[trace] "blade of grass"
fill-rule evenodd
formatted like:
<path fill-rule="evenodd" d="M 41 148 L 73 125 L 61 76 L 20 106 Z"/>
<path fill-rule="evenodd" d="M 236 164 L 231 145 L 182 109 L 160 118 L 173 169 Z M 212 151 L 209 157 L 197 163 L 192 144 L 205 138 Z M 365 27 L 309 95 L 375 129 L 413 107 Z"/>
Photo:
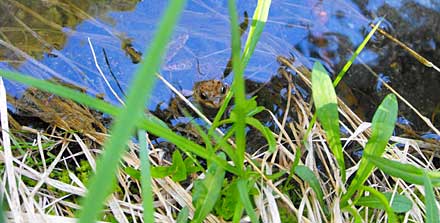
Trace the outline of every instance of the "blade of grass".
<path fill-rule="evenodd" d="M 425 169 L 416 167 L 410 164 L 406 164 L 391 160 L 380 157 L 366 155 L 366 158 L 369 160 L 377 167 L 387 174 L 401 179 L 412 184 L 423 185 L 425 181 L 424 177 Z M 438 171 L 431 171 L 427 173 L 432 183 L 437 186 L 440 186 L 440 176 L 434 176 L 430 174 Z"/>
<path fill-rule="evenodd" d="M 234 0 L 228 0 L 228 6 L 230 18 L 231 25 L 232 41 L 232 65 L 234 73 L 234 78 L 232 88 L 235 98 L 235 106 L 233 112 L 239 117 L 245 117 L 245 108 L 244 108 L 246 97 L 245 99 L 245 94 L 243 72 L 243 67 L 240 62 L 240 38 L 237 12 Z M 237 159 L 239 163 L 235 163 L 241 171 L 244 165 L 244 157 L 246 142 L 245 124 L 245 120 L 238 118 L 234 124 L 235 128 L 236 151 Z"/>
<path fill-rule="evenodd" d="M 237 186 L 241 202 L 250 218 L 252 223 L 254 223 L 258 222 L 258 219 L 254 210 L 251 202 L 249 198 L 249 196 L 247 184 L 248 181 L 245 179 L 240 179 L 239 181 L 238 179 Z"/>
<path fill-rule="evenodd" d="M 345 166 L 341 142 L 340 141 L 340 133 L 338 112 L 337 97 L 333 86 L 330 78 L 326 70 L 319 62 L 315 62 L 312 72 L 312 93 L 317 115 L 326 133 L 328 142 L 332 152 L 337 160 L 338 165 L 340 169 L 341 176 L 344 183 L 346 179 Z"/>
<path fill-rule="evenodd" d="M 380 20 L 373 28 L 358 47 L 355 52 L 350 59 L 344 66 L 342 70 L 339 72 L 337 76 L 333 82 L 333 86 L 336 87 L 345 74 L 351 66 L 354 61 L 359 54 L 363 49 L 368 42 L 376 31 L 379 26 L 381 22 Z M 307 141 L 307 139 L 316 121 L 317 116 L 316 113 L 313 116 L 311 121 L 309 127 L 308 127 L 304 137 L 303 144 L 306 145 Z"/>
<path fill-rule="evenodd" d="M 295 174 L 299 176 L 302 180 L 308 183 L 315 193 L 319 203 L 323 209 L 326 215 L 329 215 L 329 212 L 327 206 L 324 202 L 324 195 L 320 184 L 318 179 L 315 175 L 307 166 L 299 165 L 300 166 L 296 166 L 294 170 Z"/>
<path fill-rule="evenodd" d="M 143 218 L 144 222 L 154 222 L 154 209 L 152 193 L 151 180 L 150 165 L 148 157 L 149 157 L 149 150 L 148 146 L 146 142 L 146 132 L 143 130 L 139 130 L 138 133 L 140 151 L 141 169 L 141 184 L 143 203 Z"/>
<path fill-rule="evenodd" d="M 144 58 L 139 69 L 136 73 L 127 97 L 126 109 L 122 110 L 121 114 L 116 118 L 114 126 L 112 128 L 112 134 L 104 146 L 104 152 L 97 165 L 97 173 L 91 178 L 88 192 L 83 202 L 82 208 L 79 214 L 79 223 L 93 222 L 97 219 L 105 199 L 111 191 L 113 186 L 112 184 L 115 180 L 115 173 L 120 159 L 125 149 L 125 144 L 131 135 L 137 122 L 141 118 L 145 104 L 149 99 L 150 93 L 154 85 L 155 78 L 154 74 L 159 67 L 167 43 L 173 31 L 173 29 L 186 1 L 175 0 L 170 2 L 169 6 L 166 10 L 156 35 L 151 45 L 148 55 Z"/>
<path fill-rule="evenodd" d="M 376 32 L 380 25 L 383 19 L 380 19 L 377 23 L 369 33 L 358 47 L 348 62 L 344 65 L 343 69 L 339 72 L 333 83 L 334 87 L 336 87 L 345 74 L 351 66 L 354 61 L 356 58 L 364 48 L 375 32 Z"/>
<path fill-rule="evenodd" d="M 440 221 L 439 209 L 437 203 L 435 195 L 433 190 L 433 186 L 429 177 L 427 173 L 425 171 L 424 178 L 424 184 L 425 198 L 426 218 L 426 222 L 429 223 L 439 223 Z"/>
<path fill-rule="evenodd" d="M 364 154 L 378 157 L 382 156 L 389 139 L 393 132 L 395 123 L 397 119 L 397 110 L 398 108 L 396 96 L 392 94 L 388 94 L 382 102 L 379 107 L 376 111 L 374 115 L 371 128 L 372 130 L 371 136 L 364 150 Z M 360 164 L 358 170 L 354 179 L 348 188 L 347 192 L 342 197 L 341 202 L 341 206 L 344 207 L 347 205 L 347 202 L 354 193 L 359 190 L 373 170 L 374 166 L 364 155 L 361 159 Z"/>
<path fill-rule="evenodd" d="M 253 15 L 251 27 L 250 28 L 248 37 L 246 41 L 243 53 L 241 64 L 241 66 L 246 67 L 247 64 L 250 59 L 250 58 L 253 53 L 261 35 L 268 17 L 269 12 L 271 3 L 271 0 L 259 0 Z"/>

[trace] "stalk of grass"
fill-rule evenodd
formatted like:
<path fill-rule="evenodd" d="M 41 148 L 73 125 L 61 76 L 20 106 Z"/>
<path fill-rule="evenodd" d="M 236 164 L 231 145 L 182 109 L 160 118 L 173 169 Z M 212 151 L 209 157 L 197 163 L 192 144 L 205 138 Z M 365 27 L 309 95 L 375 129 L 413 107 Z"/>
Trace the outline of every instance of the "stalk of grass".
<path fill-rule="evenodd" d="M 426 218 L 426 222 L 429 223 L 439 223 L 440 221 L 439 209 L 437 203 L 435 195 L 433 191 L 433 186 L 430 178 L 427 173 L 427 171 L 425 171 L 424 176 L 424 184 L 425 198 Z"/>
<path fill-rule="evenodd" d="M 235 106 L 233 112 L 237 118 L 234 121 L 236 141 L 236 154 L 238 159 L 236 164 L 240 170 L 243 169 L 244 161 L 244 157 L 246 142 L 245 124 L 245 120 L 240 117 L 245 117 L 245 110 L 244 106 L 246 102 L 244 85 L 243 70 L 243 66 L 241 66 L 240 55 L 240 38 L 237 12 L 234 0 L 228 0 L 228 6 L 230 17 L 231 26 L 232 42 L 232 65 L 234 73 L 234 77 L 232 89 L 235 97 Z"/>
<path fill-rule="evenodd" d="M 126 107 L 115 120 L 115 124 L 112 127 L 112 134 L 104 146 L 104 152 L 101 158 L 97 164 L 97 173 L 91 178 L 88 192 L 83 202 L 83 206 L 79 214 L 79 223 L 94 222 L 97 218 L 103 205 L 105 199 L 111 192 L 115 179 L 115 175 L 119 161 L 126 147 L 125 145 L 134 130 L 144 111 L 145 103 L 149 100 L 150 94 L 155 82 L 155 71 L 159 68 L 167 43 L 171 36 L 173 29 L 186 2 L 187 1 L 175 0 L 170 2 L 159 27 L 156 35 L 152 42 L 148 53 L 141 63 L 140 67 L 136 73 L 131 86 L 128 92 Z"/>
<path fill-rule="evenodd" d="M 143 130 L 138 130 L 139 147 L 140 151 L 141 169 L 141 184 L 143 203 L 144 212 L 143 213 L 143 218 L 144 222 L 154 222 L 154 211 L 152 191 L 150 165 L 148 157 L 149 157 L 149 150 L 148 146 L 146 142 L 146 132 Z"/>

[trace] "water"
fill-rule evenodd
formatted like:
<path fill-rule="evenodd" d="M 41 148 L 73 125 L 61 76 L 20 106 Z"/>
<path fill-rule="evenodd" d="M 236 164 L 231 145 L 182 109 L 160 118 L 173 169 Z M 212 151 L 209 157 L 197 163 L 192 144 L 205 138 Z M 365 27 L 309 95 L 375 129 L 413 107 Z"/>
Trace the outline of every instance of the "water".
<path fill-rule="evenodd" d="M 111 93 L 97 70 L 88 41 L 89 37 L 96 53 L 98 64 L 116 91 L 121 94 L 109 73 L 102 49 L 106 50 L 110 66 L 123 88 L 127 88 L 137 66 L 121 47 L 123 42 L 131 42 L 134 48 L 145 53 L 153 37 L 155 28 L 166 5 L 166 1 L 124 1 L 120 0 L 98 1 L 63 1 L 57 4 L 50 1 L 2 0 L 0 7 L 0 68 L 16 70 L 37 77 L 46 79 L 56 77 L 85 88 L 92 94 L 104 93 L 107 101 L 117 104 L 117 100 Z M 439 0 L 401 1 L 318 1 L 314 0 L 300 1 L 273 0 L 267 24 L 245 74 L 247 78 L 261 82 L 267 81 L 278 71 L 276 56 L 294 54 L 298 61 L 309 67 L 315 61 L 321 61 L 333 75 L 339 71 L 369 30 L 368 25 L 385 15 L 384 28 L 436 64 L 440 64 L 440 53 L 438 49 L 440 42 L 440 4 Z M 190 90 L 196 81 L 208 79 L 220 79 L 230 55 L 230 31 L 227 5 L 225 1 L 208 0 L 210 1 L 194 0 L 189 2 L 175 31 L 160 73 L 180 90 Z M 408 99 L 428 117 L 434 116 L 433 120 L 439 128 L 440 119 L 435 116 L 435 108 L 440 105 L 440 75 L 419 63 L 398 46 L 378 35 L 360 56 L 361 60 L 370 66 Z M 369 120 L 378 103 L 388 91 L 378 85 L 376 80 L 357 60 L 345 80 L 355 96 L 363 106 L 365 117 Z M 159 103 L 167 104 L 172 94 L 162 83 L 158 82 L 150 105 L 152 109 Z M 406 106 L 399 106 L 401 116 L 407 118 L 422 131 L 427 128 Z M 252 14 L 257 1 L 240 1 L 238 5 L 241 21 L 245 10 Z M 10 94 L 18 95 L 25 87 L 7 81 L 7 89 Z M 224 81 L 230 83 L 232 75 Z M 200 64 L 198 73 L 197 60 Z"/>

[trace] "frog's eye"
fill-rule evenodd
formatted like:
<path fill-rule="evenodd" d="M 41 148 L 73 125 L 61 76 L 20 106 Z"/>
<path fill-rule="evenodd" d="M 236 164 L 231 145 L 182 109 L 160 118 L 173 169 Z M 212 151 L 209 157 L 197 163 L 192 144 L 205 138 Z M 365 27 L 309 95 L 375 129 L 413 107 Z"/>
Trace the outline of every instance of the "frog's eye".
<path fill-rule="evenodd" d="M 208 98 L 208 96 L 203 92 L 200 93 L 200 98 L 204 100 L 207 100 Z"/>
<path fill-rule="evenodd" d="M 220 90 L 222 94 L 226 94 L 227 88 L 224 86 L 222 86 Z"/>

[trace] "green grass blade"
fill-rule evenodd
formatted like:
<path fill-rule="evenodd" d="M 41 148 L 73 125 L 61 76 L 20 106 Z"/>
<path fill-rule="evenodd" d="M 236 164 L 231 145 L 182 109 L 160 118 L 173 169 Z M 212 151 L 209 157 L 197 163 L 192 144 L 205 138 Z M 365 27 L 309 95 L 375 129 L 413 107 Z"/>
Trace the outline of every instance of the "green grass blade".
<path fill-rule="evenodd" d="M 336 87 L 345 74 L 351 66 L 354 61 L 370 39 L 380 25 L 381 21 L 380 20 L 364 39 L 362 43 L 359 45 L 355 52 L 350 59 L 344 66 L 342 70 L 339 72 L 337 76 L 333 82 L 333 86 Z M 304 141 L 303 139 L 303 144 L 305 144 L 308 137 L 316 121 L 316 113 L 315 113 L 305 134 Z"/>
<path fill-rule="evenodd" d="M 387 174 L 392 176 L 397 177 L 407 182 L 414 184 L 420 185 L 424 185 L 425 182 L 424 177 L 425 170 L 421 168 L 418 168 L 414 166 L 409 164 L 405 164 L 395 161 L 387 159 L 380 157 L 370 156 L 366 156 L 373 164 Z M 436 183 L 440 185 L 440 178 L 432 178 Z"/>
<path fill-rule="evenodd" d="M 189 210 L 187 206 L 183 207 L 185 208 L 182 208 L 178 215 L 177 219 L 176 220 L 177 223 L 187 223 L 188 221 L 189 214 Z"/>
<path fill-rule="evenodd" d="M 194 216 L 194 222 L 202 222 L 205 218 L 210 212 L 213 208 L 220 195 L 221 190 L 223 182 L 225 175 L 225 170 L 213 163 L 209 167 L 206 173 L 206 177 L 202 180 L 196 181 L 194 185 L 193 198 L 193 202 L 196 209 Z M 227 159 L 223 152 L 218 155 L 223 159 Z"/>
<path fill-rule="evenodd" d="M 126 144 L 140 118 L 141 118 L 144 111 L 145 104 L 148 100 L 155 81 L 155 73 L 159 67 L 168 41 L 171 35 L 186 1 L 178 0 L 174 0 L 169 3 L 155 37 L 152 42 L 148 54 L 141 63 L 139 70 L 136 73 L 129 90 L 126 105 L 126 109 L 122 110 L 122 113 L 116 118 L 115 123 L 112 128 L 112 134 L 104 146 L 104 152 L 97 165 L 97 173 L 91 178 L 88 192 L 83 202 L 82 208 L 79 214 L 79 222 L 82 223 L 94 222 L 99 215 L 106 197 L 110 194 L 113 186 L 112 184 L 115 180 L 115 175 L 120 158 L 125 150 Z"/>
<path fill-rule="evenodd" d="M 336 159 L 341 172 L 341 176 L 344 182 L 346 179 L 345 166 L 341 142 L 340 141 L 340 133 L 338 111 L 337 99 L 335 91 L 330 78 L 326 70 L 319 62 L 315 62 L 312 72 L 312 93 L 317 115 L 326 133 L 328 142 L 331 149 Z"/>
<path fill-rule="evenodd" d="M 376 31 L 382 21 L 383 20 L 379 20 L 377 24 L 374 27 L 364 39 L 360 45 L 358 47 L 350 59 L 344 66 L 335 79 L 333 83 L 334 86 L 336 87 L 345 74 L 351 66 L 354 61 L 366 45 Z"/>
<path fill-rule="evenodd" d="M 148 146 L 146 142 L 146 132 L 143 130 L 139 130 L 138 135 L 140 151 L 141 169 L 141 185 L 143 202 L 143 207 L 144 211 L 143 214 L 143 218 L 144 222 L 154 222 L 154 209 L 152 191 L 151 180 L 150 165 L 148 157 L 149 157 L 149 150 Z"/>
<path fill-rule="evenodd" d="M 440 223 L 440 219 L 439 210 L 434 192 L 432 183 L 426 172 L 425 171 L 424 178 L 424 184 L 425 198 L 426 218 L 426 222 L 429 223 Z"/>
<path fill-rule="evenodd" d="M 412 208 L 412 201 L 403 195 L 395 194 L 393 198 L 393 194 L 389 192 L 387 192 L 383 193 L 383 194 L 389 203 L 392 197 L 393 199 L 391 206 L 393 212 L 398 213 L 404 213 L 408 211 Z M 371 196 L 365 196 L 356 201 L 356 205 L 379 209 L 384 210 L 386 209 L 379 198 L 378 197 L 369 195 Z"/>
<path fill-rule="evenodd" d="M 248 37 L 246 41 L 243 53 L 242 60 L 242 66 L 245 67 L 250 59 L 250 58 L 253 53 L 261 35 L 264 29 L 268 16 L 270 8 L 271 2 L 271 0 L 259 0 L 256 8 L 253 15 L 251 27 L 250 28 Z"/>
<path fill-rule="evenodd" d="M 389 139 L 393 132 L 395 123 L 397 119 L 397 110 L 398 108 L 396 96 L 392 94 L 388 94 L 382 102 L 379 107 L 376 111 L 373 118 L 372 125 L 372 133 L 370 138 L 364 150 L 364 155 L 368 155 L 373 156 L 380 157 L 384 152 Z M 343 207 L 346 203 L 355 192 L 360 189 L 363 184 L 371 173 L 374 167 L 373 163 L 372 163 L 364 156 L 363 156 L 360 162 L 359 168 L 354 179 L 348 188 L 347 193 L 342 196 L 341 203 Z"/>
<path fill-rule="evenodd" d="M 241 202 L 250 218 L 252 223 L 257 223 L 258 221 L 258 219 L 254 210 L 251 202 L 249 198 L 248 188 L 247 183 L 248 181 L 245 179 L 240 179 L 239 181 L 238 179 L 237 186 Z"/>
<path fill-rule="evenodd" d="M 232 90 L 234 94 L 235 100 L 235 106 L 233 112 L 238 117 L 245 117 L 245 108 L 244 106 L 246 102 L 244 85 L 244 81 L 243 72 L 244 68 L 241 64 L 240 55 L 240 38 L 238 22 L 237 9 L 236 11 L 235 1 L 229 0 L 228 3 L 229 12 L 231 24 L 232 42 L 232 65 L 234 74 L 234 78 L 232 86 Z M 234 124 L 235 128 L 236 152 L 236 160 L 239 160 L 236 164 L 241 171 L 243 169 L 244 161 L 244 156 L 246 144 L 245 121 L 244 119 L 236 119 Z"/>
<path fill-rule="evenodd" d="M 323 209 L 325 213 L 325 214 L 329 214 L 329 212 L 327 206 L 323 200 L 324 196 L 321 186 L 318 179 L 313 172 L 307 166 L 299 165 L 300 166 L 296 166 L 294 170 L 295 174 L 299 176 L 302 180 L 308 183 L 315 193 L 319 203 Z"/>

